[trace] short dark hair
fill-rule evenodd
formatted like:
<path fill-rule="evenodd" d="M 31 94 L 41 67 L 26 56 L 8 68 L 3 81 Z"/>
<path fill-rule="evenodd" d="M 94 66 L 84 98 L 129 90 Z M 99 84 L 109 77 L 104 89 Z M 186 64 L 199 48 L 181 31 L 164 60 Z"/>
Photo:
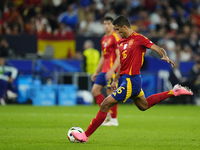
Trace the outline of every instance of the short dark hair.
<path fill-rule="evenodd" d="M 118 16 L 118 17 L 114 19 L 113 24 L 114 25 L 118 25 L 116 26 L 122 27 L 124 25 L 130 28 L 131 28 L 131 25 L 129 21 L 125 16 L 122 15 Z"/>
<path fill-rule="evenodd" d="M 105 16 L 107 17 L 104 17 L 103 21 L 109 21 L 113 22 L 114 18 L 110 16 Z"/>

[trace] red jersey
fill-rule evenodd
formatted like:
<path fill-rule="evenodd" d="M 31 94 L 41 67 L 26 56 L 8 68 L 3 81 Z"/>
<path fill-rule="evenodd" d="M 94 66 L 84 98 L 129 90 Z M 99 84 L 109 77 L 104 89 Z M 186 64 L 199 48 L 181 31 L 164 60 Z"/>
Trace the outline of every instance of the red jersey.
<path fill-rule="evenodd" d="M 102 71 L 100 72 L 104 73 L 108 72 L 113 65 L 116 58 L 116 54 L 115 50 L 118 49 L 117 44 L 120 38 L 120 37 L 114 30 L 113 33 L 111 35 L 107 36 L 105 35 L 101 40 L 101 47 L 104 57 L 104 61 L 102 69 Z"/>
<path fill-rule="evenodd" d="M 154 43 L 144 36 L 138 33 L 134 32 L 129 36 L 129 37 L 121 39 L 118 43 L 120 54 L 120 65 L 121 63 L 120 75 L 126 74 L 129 75 L 135 75 L 140 74 L 140 69 L 142 65 L 144 60 L 144 56 L 146 52 L 146 48 L 150 48 Z"/>

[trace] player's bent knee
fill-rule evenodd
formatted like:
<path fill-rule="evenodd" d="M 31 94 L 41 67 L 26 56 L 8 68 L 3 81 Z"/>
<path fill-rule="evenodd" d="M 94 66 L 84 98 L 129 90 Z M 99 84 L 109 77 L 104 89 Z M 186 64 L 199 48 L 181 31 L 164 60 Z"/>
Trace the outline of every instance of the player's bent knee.
<path fill-rule="evenodd" d="M 140 107 L 138 107 L 139 110 L 144 111 L 148 109 L 150 107 L 144 106 Z"/>
<path fill-rule="evenodd" d="M 109 107 L 108 103 L 103 102 L 105 103 L 102 102 L 100 106 L 100 110 L 104 112 L 108 112 L 109 111 Z"/>
<path fill-rule="evenodd" d="M 111 103 L 109 103 L 109 101 L 107 99 L 107 98 L 101 103 L 100 110 L 104 112 L 108 112 L 109 111 L 111 107 Z"/>
<path fill-rule="evenodd" d="M 117 104 L 118 104 L 118 100 L 117 102 L 110 94 L 109 96 L 105 98 L 103 102 L 101 103 L 100 110 L 104 112 L 108 112 L 111 108 Z"/>

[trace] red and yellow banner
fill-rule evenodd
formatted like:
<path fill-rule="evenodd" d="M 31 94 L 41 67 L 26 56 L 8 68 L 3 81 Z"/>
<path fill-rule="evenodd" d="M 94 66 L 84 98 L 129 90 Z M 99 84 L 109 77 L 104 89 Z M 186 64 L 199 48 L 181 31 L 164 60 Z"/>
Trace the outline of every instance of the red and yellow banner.
<path fill-rule="evenodd" d="M 48 50 L 49 52 L 51 48 L 51 54 L 53 50 L 53 55 L 55 59 L 64 59 L 73 57 L 75 53 L 75 39 L 73 35 L 69 34 L 69 36 L 65 36 L 65 37 L 51 35 L 45 36 L 39 36 L 38 39 L 38 51 L 39 53 L 44 55 L 47 54 L 48 56 Z"/>

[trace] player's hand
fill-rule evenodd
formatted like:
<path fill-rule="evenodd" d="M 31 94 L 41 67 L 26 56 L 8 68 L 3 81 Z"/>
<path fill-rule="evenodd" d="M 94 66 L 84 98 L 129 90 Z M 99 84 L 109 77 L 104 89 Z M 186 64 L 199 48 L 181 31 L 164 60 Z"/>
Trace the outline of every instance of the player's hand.
<path fill-rule="evenodd" d="M 117 81 L 113 81 L 111 85 L 111 89 L 114 91 L 117 89 L 116 84 L 117 86 Z"/>
<path fill-rule="evenodd" d="M 171 64 L 172 67 L 176 66 L 175 65 L 173 61 L 168 58 L 168 56 L 164 56 L 160 59 L 166 61 Z"/>
<path fill-rule="evenodd" d="M 109 70 L 106 74 L 106 80 L 108 80 L 112 78 L 114 72 L 111 70 Z"/>
<path fill-rule="evenodd" d="M 96 73 L 95 73 L 91 76 L 91 79 L 93 82 L 97 79 L 95 78 L 99 75 Z"/>

